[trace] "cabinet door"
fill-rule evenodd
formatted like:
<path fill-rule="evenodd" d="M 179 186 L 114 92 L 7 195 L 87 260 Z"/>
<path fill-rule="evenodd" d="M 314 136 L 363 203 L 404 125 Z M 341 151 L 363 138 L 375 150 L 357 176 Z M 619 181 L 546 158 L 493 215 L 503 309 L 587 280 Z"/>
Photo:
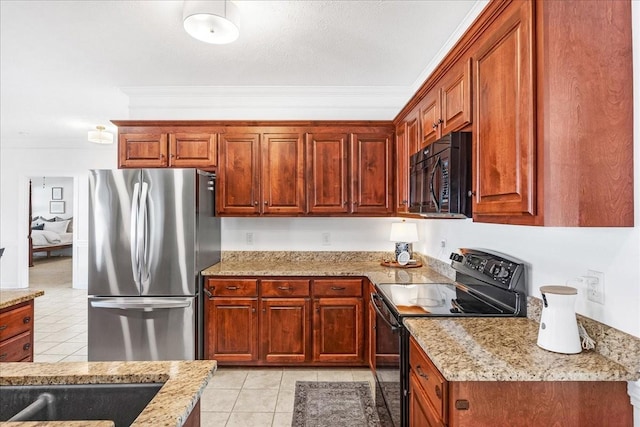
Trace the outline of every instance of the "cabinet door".
<path fill-rule="evenodd" d="M 305 208 L 304 189 L 304 147 L 302 135 L 298 134 L 264 134 L 262 140 L 262 178 L 261 182 L 262 196 L 262 212 L 266 214 L 299 214 L 304 213 Z"/>
<path fill-rule="evenodd" d="M 411 369 L 409 376 L 409 425 L 412 427 L 444 427 L 444 425 L 438 416 L 434 412 L 430 405 L 426 396 L 420 386 L 415 373 Z"/>
<path fill-rule="evenodd" d="M 311 328 L 310 303 L 309 298 L 266 298 L 261 300 L 261 360 L 272 363 L 301 363 L 306 361 L 310 358 Z"/>
<path fill-rule="evenodd" d="M 216 138 L 216 134 L 207 134 L 178 133 L 169 135 L 169 166 L 181 168 L 215 168 L 217 161 Z"/>
<path fill-rule="evenodd" d="M 349 142 L 347 134 L 333 134 L 311 133 L 306 136 L 307 164 L 307 190 L 308 212 L 313 214 L 328 213 L 346 213 L 350 212 L 348 188 L 348 146 Z"/>
<path fill-rule="evenodd" d="M 166 133 L 150 134 L 130 134 L 124 133 L 118 135 L 118 168 L 156 168 L 168 166 L 168 142 Z"/>
<path fill-rule="evenodd" d="M 258 316 L 257 309 L 258 303 L 256 298 L 215 298 L 207 300 L 207 307 L 205 332 L 206 336 L 205 349 L 205 358 L 217 360 L 223 362 L 253 362 L 258 360 Z"/>
<path fill-rule="evenodd" d="M 362 298 L 350 297 L 352 298 L 319 298 L 314 300 L 313 332 L 314 338 L 313 360 L 317 362 L 335 362 L 362 363 L 364 359 L 364 336 L 363 303 Z"/>
<path fill-rule="evenodd" d="M 440 129 L 440 123 L 441 117 L 440 113 L 441 109 L 440 102 L 440 91 L 437 86 L 425 95 L 425 96 L 421 103 L 420 112 L 420 121 L 422 125 L 422 137 L 419 149 L 437 140 L 441 136 Z"/>
<path fill-rule="evenodd" d="M 474 215 L 485 214 L 535 215 L 535 154 L 534 115 L 532 21 L 532 9 L 534 2 L 520 2 L 510 5 L 485 33 L 487 37 L 481 40 L 478 50 L 474 57 L 474 88 L 476 100 L 473 131 L 474 141 L 473 155 L 475 196 L 473 209 Z"/>
<path fill-rule="evenodd" d="M 353 213 L 364 214 L 385 215 L 393 212 L 393 151 L 391 135 L 369 134 L 352 134 L 352 145 L 351 163 L 352 183 L 351 200 Z"/>
<path fill-rule="evenodd" d="M 395 153 L 396 155 L 396 204 L 395 208 L 397 213 L 404 213 L 408 212 L 409 196 L 409 146 L 407 136 L 407 123 L 403 121 L 396 129 Z"/>
<path fill-rule="evenodd" d="M 219 153 L 220 157 L 217 187 L 217 199 L 218 213 L 225 214 L 251 215 L 260 213 L 259 200 L 260 196 L 259 165 L 259 134 L 235 134 L 231 133 L 220 135 Z"/>
<path fill-rule="evenodd" d="M 442 119 L 441 128 L 441 135 L 445 135 L 451 132 L 459 130 L 471 122 L 471 57 L 450 70 L 443 79 L 440 86 L 441 96 L 441 107 L 440 118 Z"/>

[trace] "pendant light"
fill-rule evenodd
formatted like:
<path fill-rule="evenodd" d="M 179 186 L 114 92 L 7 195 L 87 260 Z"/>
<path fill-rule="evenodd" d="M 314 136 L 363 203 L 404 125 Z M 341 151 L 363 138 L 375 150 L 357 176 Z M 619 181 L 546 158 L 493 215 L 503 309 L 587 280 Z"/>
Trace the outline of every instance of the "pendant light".
<path fill-rule="evenodd" d="M 227 44 L 236 40 L 239 36 L 239 15 L 237 7 L 231 2 L 226 0 L 211 0 L 207 1 L 197 0 L 185 0 L 183 6 L 183 24 L 186 32 L 197 40 L 212 44 Z"/>
<path fill-rule="evenodd" d="M 88 141 L 99 144 L 112 144 L 114 139 L 114 135 L 112 133 L 105 131 L 106 127 L 99 125 L 96 127 L 97 131 L 88 131 Z"/>

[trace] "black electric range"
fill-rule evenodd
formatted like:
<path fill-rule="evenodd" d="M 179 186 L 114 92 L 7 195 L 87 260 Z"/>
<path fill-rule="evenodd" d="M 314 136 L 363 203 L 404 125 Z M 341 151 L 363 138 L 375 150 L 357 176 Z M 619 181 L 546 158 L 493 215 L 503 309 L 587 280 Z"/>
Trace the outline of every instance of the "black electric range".
<path fill-rule="evenodd" d="M 463 248 L 450 256 L 452 267 L 455 271 L 455 280 L 451 283 L 389 283 L 375 284 L 376 292 L 370 295 L 373 306 L 377 313 L 375 322 L 376 344 L 375 366 L 376 372 L 376 398 L 381 419 L 385 419 L 396 427 L 408 427 L 408 416 L 409 334 L 403 324 L 403 318 L 410 317 L 526 317 L 526 263 L 507 255 L 487 250 Z"/>

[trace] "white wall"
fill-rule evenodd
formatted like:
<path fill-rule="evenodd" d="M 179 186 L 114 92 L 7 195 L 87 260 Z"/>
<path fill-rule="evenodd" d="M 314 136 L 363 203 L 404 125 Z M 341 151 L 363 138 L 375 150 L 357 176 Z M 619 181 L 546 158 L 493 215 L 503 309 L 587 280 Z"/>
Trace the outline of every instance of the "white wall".
<path fill-rule="evenodd" d="M 71 217 L 73 213 L 74 199 L 73 178 L 69 177 L 51 176 L 33 176 L 28 178 L 32 181 L 32 217 L 41 216 L 45 218 L 52 218 L 56 216 L 67 218 Z M 62 188 L 62 200 L 64 203 L 65 212 L 61 214 L 54 214 L 50 213 L 50 201 L 53 201 L 52 196 L 52 187 L 57 187 Z"/>

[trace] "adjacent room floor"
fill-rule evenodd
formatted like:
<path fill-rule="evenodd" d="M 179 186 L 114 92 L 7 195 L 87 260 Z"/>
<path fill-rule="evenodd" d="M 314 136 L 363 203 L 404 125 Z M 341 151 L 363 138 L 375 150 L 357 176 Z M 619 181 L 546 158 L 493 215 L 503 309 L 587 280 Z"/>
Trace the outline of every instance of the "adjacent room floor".
<path fill-rule="evenodd" d="M 291 426 L 295 384 L 296 380 L 307 381 L 367 381 L 373 386 L 375 380 L 367 368 L 351 369 L 265 368 L 258 369 L 228 368 L 222 367 L 217 371 L 204 392 L 201 401 L 201 422 L 203 427 L 260 426 Z M 35 332 L 34 355 L 35 362 L 87 361 L 87 290 L 72 289 L 69 281 L 57 279 L 55 275 L 51 275 L 54 279 L 48 281 L 40 277 L 37 284 L 32 284 L 31 287 L 45 290 L 45 295 L 35 299 Z"/>

